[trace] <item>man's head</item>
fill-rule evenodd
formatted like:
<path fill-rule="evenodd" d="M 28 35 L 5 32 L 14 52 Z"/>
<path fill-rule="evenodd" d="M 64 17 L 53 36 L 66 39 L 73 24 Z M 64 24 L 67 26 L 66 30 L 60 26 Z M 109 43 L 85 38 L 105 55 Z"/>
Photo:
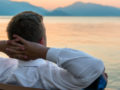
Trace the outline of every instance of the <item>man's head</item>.
<path fill-rule="evenodd" d="M 14 39 L 13 36 L 14 34 L 18 35 L 27 40 L 30 41 L 34 42 L 41 43 L 41 44 L 46 46 L 46 35 L 45 28 L 43 22 L 43 17 L 40 15 L 34 12 L 30 11 L 26 11 L 24 12 L 23 12 L 13 17 L 9 24 L 8 25 L 7 29 L 8 37 L 10 40 Z"/>

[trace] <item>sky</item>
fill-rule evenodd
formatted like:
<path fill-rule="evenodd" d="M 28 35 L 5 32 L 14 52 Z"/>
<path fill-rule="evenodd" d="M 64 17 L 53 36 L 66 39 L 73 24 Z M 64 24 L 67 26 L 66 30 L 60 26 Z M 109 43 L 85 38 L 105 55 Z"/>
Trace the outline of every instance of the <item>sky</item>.
<path fill-rule="evenodd" d="M 24 1 L 29 3 L 33 5 L 42 7 L 48 10 L 52 10 L 58 7 L 64 7 L 72 4 L 73 3 L 80 1 L 82 2 L 89 3 L 87 2 L 94 3 L 104 5 L 105 5 L 111 6 L 118 7 L 120 8 L 120 0 L 10 0 L 13 1 L 20 1 L 18 2 Z"/>

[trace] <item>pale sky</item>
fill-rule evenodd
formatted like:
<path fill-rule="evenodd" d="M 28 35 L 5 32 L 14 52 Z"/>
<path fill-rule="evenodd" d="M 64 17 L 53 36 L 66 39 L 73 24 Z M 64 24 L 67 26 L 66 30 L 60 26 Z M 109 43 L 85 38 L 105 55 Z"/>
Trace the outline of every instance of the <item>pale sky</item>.
<path fill-rule="evenodd" d="M 75 2 L 79 1 L 83 2 L 88 3 L 88 2 L 95 3 L 103 5 L 107 5 L 111 6 L 118 7 L 120 8 L 120 0 L 10 0 L 13 1 L 25 1 L 33 5 L 39 6 L 49 10 L 52 10 L 58 7 L 63 7 L 71 4 Z"/>

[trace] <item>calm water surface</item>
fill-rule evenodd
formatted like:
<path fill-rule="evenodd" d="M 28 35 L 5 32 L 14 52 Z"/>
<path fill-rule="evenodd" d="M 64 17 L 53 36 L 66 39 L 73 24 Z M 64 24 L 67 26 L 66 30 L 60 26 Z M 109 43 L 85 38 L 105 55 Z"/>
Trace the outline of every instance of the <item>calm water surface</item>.
<path fill-rule="evenodd" d="M 53 47 L 64 47 L 78 49 L 86 52 L 98 58 L 102 59 L 106 67 L 106 72 L 108 73 L 109 77 L 108 88 L 111 88 L 106 90 L 120 90 L 120 49 L 120 17 L 44 17 L 44 22 L 46 27 L 47 35 L 48 46 Z M 5 39 L 7 39 L 6 30 L 7 25 L 11 17 L 0 17 L 0 40 Z M 0 54 L 0 56 L 2 56 L 7 57 L 3 54 Z"/>

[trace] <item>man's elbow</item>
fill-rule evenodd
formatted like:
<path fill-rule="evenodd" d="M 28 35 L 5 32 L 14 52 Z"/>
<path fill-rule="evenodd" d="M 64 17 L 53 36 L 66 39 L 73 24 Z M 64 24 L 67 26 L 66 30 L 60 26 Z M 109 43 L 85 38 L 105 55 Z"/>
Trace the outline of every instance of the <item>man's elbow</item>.
<path fill-rule="evenodd" d="M 101 75 L 102 75 L 102 74 L 104 70 L 104 65 L 102 61 L 100 60 L 95 60 L 97 61 L 93 63 L 96 65 L 91 65 L 90 67 L 86 68 L 86 70 L 83 74 L 82 80 L 83 84 L 82 84 L 84 88 L 88 87 L 90 85 Z"/>
<path fill-rule="evenodd" d="M 94 67 L 94 69 L 95 69 L 97 74 L 100 75 L 103 73 L 105 67 L 103 62 L 100 60 L 99 59 Z"/>
<path fill-rule="evenodd" d="M 101 60 L 97 60 L 97 63 L 96 61 L 95 65 L 92 66 L 91 74 L 87 77 L 90 78 L 88 80 L 88 84 L 87 81 L 85 82 L 87 83 L 86 86 L 87 87 L 93 83 L 94 81 L 100 77 L 100 74 L 101 76 L 104 71 L 104 67 L 105 69 L 104 64 Z"/>

